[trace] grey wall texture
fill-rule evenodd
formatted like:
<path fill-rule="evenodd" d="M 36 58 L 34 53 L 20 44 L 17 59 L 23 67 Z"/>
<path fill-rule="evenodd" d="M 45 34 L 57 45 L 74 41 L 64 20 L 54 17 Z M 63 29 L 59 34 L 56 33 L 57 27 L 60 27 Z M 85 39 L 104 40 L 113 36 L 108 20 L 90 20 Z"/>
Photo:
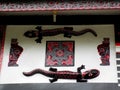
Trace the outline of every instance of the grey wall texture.
<path fill-rule="evenodd" d="M 120 90 L 120 88 L 117 83 L 46 83 L 40 84 L 36 83 L 34 84 L 12 84 L 0 85 L 0 90 Z"/>

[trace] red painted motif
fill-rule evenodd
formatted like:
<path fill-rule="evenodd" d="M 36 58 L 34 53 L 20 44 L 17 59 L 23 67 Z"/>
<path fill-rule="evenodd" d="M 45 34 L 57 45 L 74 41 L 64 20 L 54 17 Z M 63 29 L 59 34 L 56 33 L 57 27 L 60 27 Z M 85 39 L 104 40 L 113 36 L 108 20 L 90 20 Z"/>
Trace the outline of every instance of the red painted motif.
<path fill-rule="evenodd" d="M 97 46 L 98 52 L 101 57 L 100 56 L 101 64 L 99 65 L 110 65 L 110 60 L 109 62 L 110 56 L 110 48 L 109 44 L 110 46 L 109 38 L 104 38 L 102 42 L 103 43 Z"/>
<path fill-rule="evenodd" d="M 10 50 L 9 59 L 8 66 L 18 66 L 17 62 L 19 57 L 23 51 L 23 48 L 22 47 L 18 45 L 17 39 L 12 39 L 11 42 L 11 46 Z"/>
<path fill-rule="evenodd" d="M 0 72 L 1 70 L 2 62 L 4 49 L 4 41 L 5 37 L 6 27 L 5 25 L 0 25 Z"/>
<path fill-rule="evenodd" d="M 73 66 L 74 64 L 74 41 L 47 41 L 46 50 L 46 61 L 45 65 L 48 66 Z"/>
<path fill-rule="evenodd" d="M 107 1 L 105 0 L 77 0 L 79 1 L 74 0 L 76 1 L 71 1 L 67 2 L 63 1 L 53 1 L 37 2 L 32 2 L 26 3 L 28 2 L 24 3 L 26 2 L 16 3 L 11 3 L 13 2 L 9 3 L 11 2 L 7 3 L 0 3 L 0 11 L 22 11 L 20 12 L 27 11 L 39 11 L 54 10 L 94 10 L 109 9 L 120 9 L 120 1 L 118 0 L 119 1 L 110 0 L 112 1 L 108 0 Z"/>

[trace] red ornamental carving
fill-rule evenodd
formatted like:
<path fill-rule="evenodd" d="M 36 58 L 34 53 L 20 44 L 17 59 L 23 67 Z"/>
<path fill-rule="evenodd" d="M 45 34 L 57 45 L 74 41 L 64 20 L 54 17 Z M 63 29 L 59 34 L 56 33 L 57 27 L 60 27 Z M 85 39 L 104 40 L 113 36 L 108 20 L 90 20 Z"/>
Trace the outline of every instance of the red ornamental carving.
<path fill-rule="evenodd" d="M 101 44 L 97 46 L 98 52 L 101 57 L 100 56 L 101 62 L 100 66 L 101 65 L 110 65 L 110 60 L 109 62 L 110 56 L 110 48 L 109 43 L 110 45 L 109 38 L 104 38 L 102 44 Z"/>
<path fill-rule="evenodd" d="M 57 56 L 61 57 L 64 56 L 64 50 L 57 50 L 56 52 L 56 56 Z"/>
<path fill-rule="evenodd" d="M 48 66 L 73 66 L 74 64 L 74 41 L 47 41 L 46 50 L 46 61 L 45 65 Z"/>
<path fill-rule="evenodd" d="M 17 39 L 12 39 L 11 41 L 11 45 L 9 57 L 9 61 L 8 66 L 18 66 L 17 62 L 19 57 L 21 54 L 23 50 L 23 48 L 22 47 L 18 45 Z"/>
<path fill-rule="evenodd" d="M 40 11 L 49 10 L 92 10 L 97 9 L 95 10 L 99 9 L 97 10 L 102 9 L 120 9 L 120 1 L 116 1 L 112 0 L 111 1 L 107 0 L 109 1 L 101 0 L 96 0 L 98 1 L 93 0 L 89 1 L 90 0 L 82 0 L 78 1 L 72 1 L 68 2 L 62 1 L 51 1 L 41 2 L 37 2 L 33 1 L 35 2 L 23 3 L 25 2 L 17 3 L 11 3 L 13 2 L 9 3 L 11 2 L 7 3 L 0 3 L 0 11 L 38 11 L 42 10 Z"/>
<path fill-rule="evenodd" d="M 1 70 L 2 62 L 3 56 L 4 46 L 4 42 L 5 36 L 6 26 L 4 25 L 0 25 L 0 72 Z"/>

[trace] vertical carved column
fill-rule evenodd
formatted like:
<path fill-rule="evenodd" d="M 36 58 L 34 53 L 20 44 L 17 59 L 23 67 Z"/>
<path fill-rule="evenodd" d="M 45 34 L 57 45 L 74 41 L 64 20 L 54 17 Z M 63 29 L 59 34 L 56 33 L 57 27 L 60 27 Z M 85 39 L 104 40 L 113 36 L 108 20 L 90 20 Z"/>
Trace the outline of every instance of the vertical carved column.
<path fill-rule="evenodd" d="M 0 25 L 0 72 L 1 70 L 2 61 L 3 57 L 4 45 L 5 33 L 6 29 L 6 25 Z"/>

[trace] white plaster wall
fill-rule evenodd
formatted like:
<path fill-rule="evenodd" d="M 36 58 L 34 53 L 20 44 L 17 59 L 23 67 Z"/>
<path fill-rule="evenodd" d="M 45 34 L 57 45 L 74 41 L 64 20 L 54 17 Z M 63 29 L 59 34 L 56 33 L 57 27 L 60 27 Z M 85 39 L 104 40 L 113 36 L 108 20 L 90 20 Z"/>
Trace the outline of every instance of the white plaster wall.
<path fill-rule="evenodd" d="M 94 79 L 88 81 L 88 83 L 116 83 L 117 81 L 116 65 L 115 52 L 115 43 L 114 30 L 114 26 L 112 25 L 42 25 L 42 28 L 45 29 L 49 29 L 69 26 L 74 28 L 75 31 L 82 30 L 86 28 L 90 28 L 96 31 L 98 35 L 97 37 L 93 36 L 91 33 L 87 33 L 81 36 L 75 37 L 76 36 L 72 36 L 72 38 L 66 38 L 62 36 L 64 35 L 60 35 L 49 37 L 44 37 L 41 44 L 34 42 L 35 38 L 31 39 L 23 36 L 24 32 L 28 30 L 35 29 L 35 27 L 38 25 L 8 25 L 7 28 L 5 42 L 4 51 L 4 55 L 2 64 L 2 68 L 1 72 L 0 81 L 1 84 L 5 84 L 10 83 L 8 84 L 19 83 L 49 83 L 49 78 L 39 74 L 30 77 L 26 77 L 21 73 L 24 71 L 30 71 L 36 68 L 41 68 L 47 70 L 49 69 L 49 67 L 45 67 L 45 57 L 46 45 L 46 41 L 57 40 L 57 41 L 66 40 L 74 40 L 75 42 L 75 61 L 74 66 L 68 67 L 55 67 L 59 70 L 67 70 L 76 71 L 77 67 L 81 66 L 81 64 L 83 64 L 87 67 L 86 68 L 85 70 L 95 68 L 100 70 L 100 76 Z M 11 39 L 13 38 L 17 38 L 20 46 L 21 46 L 25 49 L 19 58 L 18 62 L 16 62 L 20 65 L 17 67 L 8 67 L 9 55 Z M 104 37 L 109 37 L 110 39 L 110 66 L 101 66 L 99 65 L 101 62 L 99 54 L 98 56 L 97 46 L 102 43 Z M 76 80 L 59 80 L 55 83 L 76 83 Z"/>

